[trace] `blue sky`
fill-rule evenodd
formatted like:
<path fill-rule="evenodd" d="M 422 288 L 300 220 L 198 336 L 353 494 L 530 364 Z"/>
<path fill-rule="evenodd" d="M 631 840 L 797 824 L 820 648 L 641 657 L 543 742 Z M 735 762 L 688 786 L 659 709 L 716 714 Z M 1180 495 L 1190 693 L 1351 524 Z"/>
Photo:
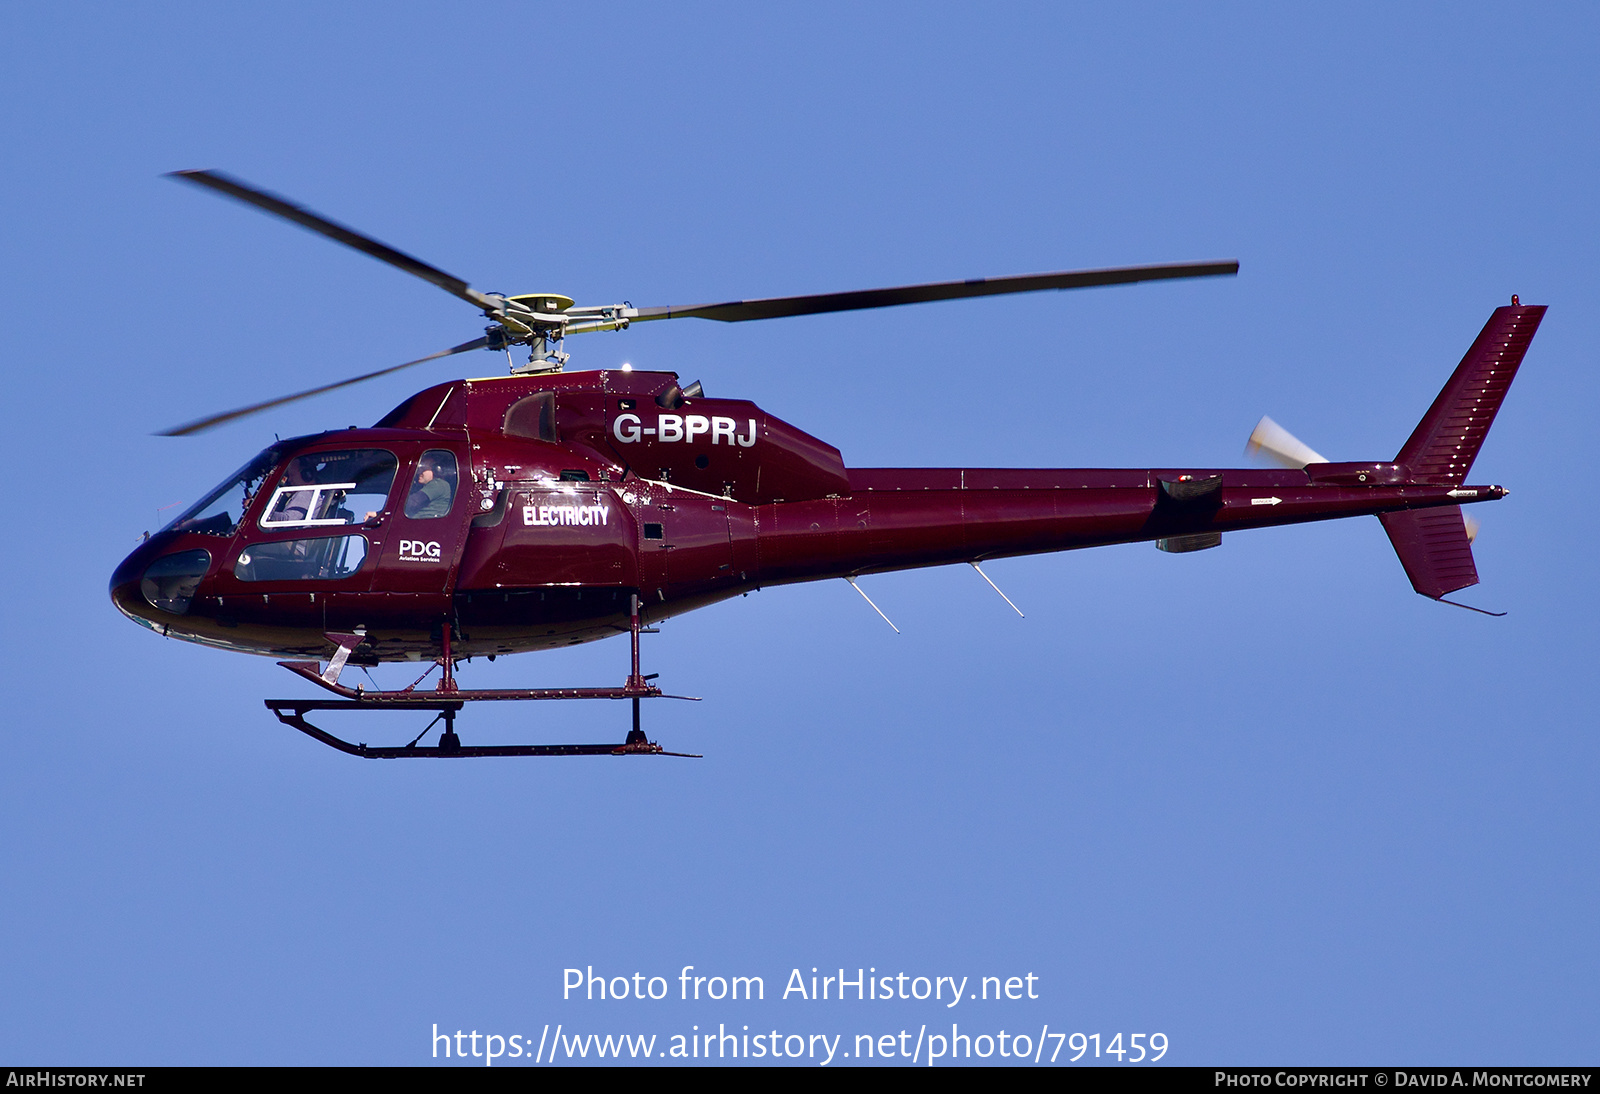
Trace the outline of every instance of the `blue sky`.
<path fill-rule="evenodd" d="M 430 1030 L 676 1034 L 723 1025 L 845 1036 L 940 1028 L 1166 1033 L 1174 1063 L 1593 1063 L 1597 990 L 1594 508 L 1586 499 L 1596 397 L 1596 15 L 1582 6 L 839 5 L 651 6 L 174 5 L 13 7 L 0 17 L 3 292 L 10 707 L 0 788 L 0 1058 L 27 1063 L 430 1063 Z M 1334 460 L 1392 457 L 1490 312 L 1513 294 L 1551 309 L 1471 477 L 1513 492 L 1483 508 L 1472 602 L 1510 614 L 1491 620 L 1417 598 L 1374 519 L 1231 535 L 1220 550 L 1174 557 L 1139 546 L 997 562 L 987 570 L 1028 615 L 1021 621 L 966 566 L 863 579 L 898 638 L 841 582 L 771 590 L 670 621 L 645 644 L 646 670 L 705 702 L 647 707 L 651 736 L 706 760 L 363 764 L 277 726 L 259 700 L 303 690 L 270 662 L 161 640 L 115 614 L 104 582 L 136 540 L 272 438 L 371 422 L 417 387 L 497 370 L 493 357 L 457 358 L 178 442 L 149 434 L 206 413 L 414 358 L 477 333 L 471 309 L 382 265 L 158 175 L 213 166 L 284 193 L 492 290 L 662 304 L 1156 261 L 1239 258 L 1239 278 L 966 302 L 758 324 L 668 323 L 572 342 L 573 366 L 664 368 L 761 407 L 838 446 L 851 466 L 1229 466 L 1264 413 Z M 1038 978 L 1039 1000 L 812 1005 L 776 998 L 793 968 Z M 765 1002 L 563 1002 L 563 968 L 763 976 Z M 623 675 L 627 648 L 617 641 L 464 668 L 470 687 L 606 683 Z M 470 712 L 469 740 L 607 740 L 624 728 L 620 705 Z"/>

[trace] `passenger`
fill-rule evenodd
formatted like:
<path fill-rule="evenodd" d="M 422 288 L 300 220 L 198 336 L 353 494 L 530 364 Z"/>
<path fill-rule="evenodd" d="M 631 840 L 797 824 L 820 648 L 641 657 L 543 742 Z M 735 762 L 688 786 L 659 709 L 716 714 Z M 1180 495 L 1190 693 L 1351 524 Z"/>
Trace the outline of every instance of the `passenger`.
<path fill-rule="evenodd" d="M 417 519 L 442 517 L 449 512 L 452 498 L 452 487 L 441 475 L 438 462 L 434 457 L 425 455 L 419 462 L 414 485 L 408 495 L 405 507 L 405 516 Z"/>

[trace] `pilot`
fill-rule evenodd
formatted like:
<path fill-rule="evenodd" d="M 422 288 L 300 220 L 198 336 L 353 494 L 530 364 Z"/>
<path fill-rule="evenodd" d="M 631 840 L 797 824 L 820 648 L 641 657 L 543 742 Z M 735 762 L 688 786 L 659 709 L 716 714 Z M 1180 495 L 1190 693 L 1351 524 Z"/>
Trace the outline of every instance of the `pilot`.
<path fill-rule="evenodd" d="M 280 493 L 275 510 L 265 519 L 272 524 L 302 524 L 311 517 L 310 508 L 315 493 L 312 489 Z M 302 461 L 296 460 L 290 464 L 280 486 L 312 486 L 302 466 Z"/>
<path fill-rule="evenodd" d="M 408 495 L 405 507 L 405 516 L 416 519 L 441 517 L 447 514 L 451 506 L 452 489 L 449 483 L 441 476 L 438 461 L 432 456 L 425 454 L 419 462 L 414 484 Z"/>

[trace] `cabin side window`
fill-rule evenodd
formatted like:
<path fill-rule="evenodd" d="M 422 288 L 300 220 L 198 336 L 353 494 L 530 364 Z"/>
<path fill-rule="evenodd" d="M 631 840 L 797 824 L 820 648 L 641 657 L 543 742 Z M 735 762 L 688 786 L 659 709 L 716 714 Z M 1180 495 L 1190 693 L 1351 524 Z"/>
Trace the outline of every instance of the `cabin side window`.
<path fill-rule="evenodd" d="M 420 456 L 411 487 L 408 492 L 404 509 L 405 517 L 413 519 L 431 519 L 443 517 L 450 512 L 458 483 L 458 468 L 455 454 L 448 450 L 428 450 Z"/>
<path fill-rule="evenodd" d="M 296 528 L 310 528 L 364 523 L 384 512 L 398 465 L 393 453 L 377 449 L 309 453 L 291 460 L 276 483 L 258 523 L 262 531 Z"/>
<path fill-rule="evenodd" d="M 350 576 L 359 570 L 368 552 L 368 543 L 360 534 L 309 539 L 272 541 L 248 546 L 238 555 L 234 568 L 234 577 L 243 582 L 315 580 L 335 580 Z"/>

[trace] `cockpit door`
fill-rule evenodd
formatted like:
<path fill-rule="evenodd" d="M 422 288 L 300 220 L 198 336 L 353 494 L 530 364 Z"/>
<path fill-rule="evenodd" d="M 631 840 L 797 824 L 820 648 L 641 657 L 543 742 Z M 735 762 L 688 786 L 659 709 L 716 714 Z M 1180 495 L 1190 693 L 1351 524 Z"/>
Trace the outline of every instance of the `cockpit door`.
<path fill-rule="evenodd" d="M 368 506 L 383 509 L 392 493 L 400 460 L 394 452 L 380 447 L 320 448 L 299 451 L 272 474 L 263 474 L 243 505 L 222 566 L 210 581 L 207 595 L 215 598 L 218 621 L 226 626 L 242 622 L 266 622 L 279 627 L 317 627 L 372 588 L 384 542 L 384 528 L 367 519 Z M 224 512 L 209 521 L 226 523 L 231 517 Z"/>
<path fill-rule="evenodd" d="M 382 542 L 373 591 L 428 596 L 447 596 L 452 588 L 469 522 L 476 511 L 470 484 L 470 467 L 465 445 L 417 445 L 408 447 L 401 471 L 404 482 L 390 496 L 387 509 L 376 517 Z"/>

